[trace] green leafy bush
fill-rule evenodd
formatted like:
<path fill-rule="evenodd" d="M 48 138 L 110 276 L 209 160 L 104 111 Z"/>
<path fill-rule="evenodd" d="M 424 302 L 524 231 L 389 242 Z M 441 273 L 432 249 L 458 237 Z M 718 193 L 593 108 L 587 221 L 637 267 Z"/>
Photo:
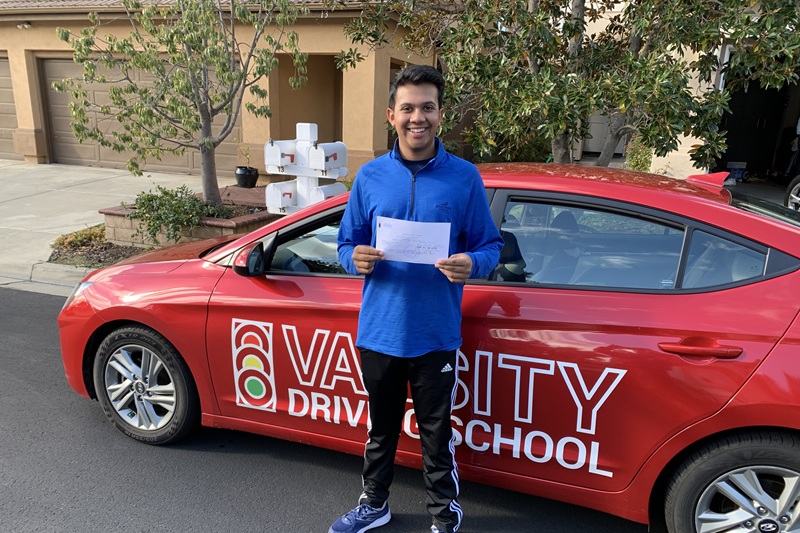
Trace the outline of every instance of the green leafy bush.
<path fill-rule="evenodd" d="M 135 234 L 147 238 L 155 244 L 159 244 L 158 237 L 159 233 L 163 231 L 169 241 L 179 242 L 183 230 L 199 225 L 201 217 L 228 218 L 232 213 L 230 209 L 225 207 L 218 207 L 206 202 L 187 187 L 183 185 L 175 189 L 168 189 L 159 185 L 155 191 L 143 192 L 137 196 L 133 205 L 135 210 L 127 216 L 132 219 L 139 220 L 141 224 Z"/>
<path fill-rule="evenodd" d="M 646 172 L 650 172 L 653 154 L 653 150 L 642 142 L 641 136 L 634 134 L 627 145 L 625 153 L 626 157 L 625 163 L 625 167 L 629 169 Z"/>
<path fill-rule="evenodd" d="M 477 143 L 478 147 L 474 158 L 476 163 L 505 162 L 548 162 L 551 155 L 551 143 L 543 137 L 537 136 L 530 138 L 526 141 L 519 139 L 513 139 L 509 136 L 497 135 L 484 143 Z M 484 151 L 479 150 L 482 145 Z"/>

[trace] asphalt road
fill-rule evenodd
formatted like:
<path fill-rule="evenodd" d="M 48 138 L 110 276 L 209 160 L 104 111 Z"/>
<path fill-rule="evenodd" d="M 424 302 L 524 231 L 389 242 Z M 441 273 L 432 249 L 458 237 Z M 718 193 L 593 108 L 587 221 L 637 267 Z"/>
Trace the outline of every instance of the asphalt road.
<path fill-rule="evenodd" d="M 154 532 L 324 532 L 336 517 L 353 506 L 360 489 L 360 457 L 239 432 L 204 429 L 175 446 L 157 447 L 136 443 L 115 430 L 105 418 L 98 404 L 77 395 L 67 386 L 60 357 L 56 317 L 64 301 L 63 297 L 0 288 L 0 505 L 0 531 L 19 533 L 106 531 Z M 463 483 L 461 500 L 466 516 L 461 532 L 614 533 L 645 533 L 648 527 L 582 508 L 473 483 Z M 398 468 L 391 500 L 393 521 L 376 531 L 389 533 L 426 532 L 431 524 L 425 513 L 421 476 L 417 470 Z"/>

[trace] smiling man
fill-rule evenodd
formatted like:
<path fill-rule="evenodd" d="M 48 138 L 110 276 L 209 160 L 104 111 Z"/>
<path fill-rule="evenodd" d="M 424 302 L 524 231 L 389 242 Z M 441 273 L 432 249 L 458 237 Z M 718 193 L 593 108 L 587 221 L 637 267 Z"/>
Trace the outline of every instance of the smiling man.
<path fill-rule="evenodd" d="M 393 150 L 363 166 L 357 175 L 339 231 L 338 244 L 340 262 L 349 273 L 365 275 L 356 345 L 360 350 L 362 378 L 369 396 L 370 425 L 362 474 L 363 486 L 358 506 L 337 520 L 328 533 L 359 533 L 384 525 L 391 519 L 388 498 L 409 384 L 421 441 L 428 512 L 433 516 L 432 532 L 456 532 L 463 516 L 457 500 L 459 489 L 450 419 L 457 383 L 457 350 L 461 344 L 461 302 L 465 280 L 487 276 L 497 264 L 503 241 L 491 218 L 483 184 L 475 166 L 445 151 L 437 134 L 441 121 L 444 80 L 440 72 L 429 66 L 412 66 L 400 72 L 391 86 L 387 116 L 398 137 Z M 375 243 L 401 243 L 396 249 L 378 249 Z M 444 252 L 433 260 L 426 253 L 432 249 Z M 406 233 L 388 233 L 399 227 Z"/>
<path fill-rule="evenodd" d="M 396 130 L 398 137 L 398 150 L 405 161 L 424 161 L 429 160 L 435 156 L 437 148 L 435 138 L 443 116 L 443 110 L 438 104 L 438 90 L 436 86 L 431 84 L 423 85 L 406 85 L 398 87 L 394 94 L 395 102 L 387 110 L 387 116 L 390 123 Z"/>

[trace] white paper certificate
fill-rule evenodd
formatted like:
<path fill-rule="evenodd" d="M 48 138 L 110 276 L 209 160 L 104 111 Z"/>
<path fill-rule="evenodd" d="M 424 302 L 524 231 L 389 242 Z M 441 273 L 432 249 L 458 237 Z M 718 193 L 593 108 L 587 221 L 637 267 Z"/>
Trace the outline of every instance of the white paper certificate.
<path fill-rule="evenodd" d="M 430 223 L 401 220 L 377 216 L 376 248 L 384 253 L 385 259 L 389 260 L 413 263 L 434 264 L 439 259 L 446 259 L 449 255 L 450 223 Z"/>

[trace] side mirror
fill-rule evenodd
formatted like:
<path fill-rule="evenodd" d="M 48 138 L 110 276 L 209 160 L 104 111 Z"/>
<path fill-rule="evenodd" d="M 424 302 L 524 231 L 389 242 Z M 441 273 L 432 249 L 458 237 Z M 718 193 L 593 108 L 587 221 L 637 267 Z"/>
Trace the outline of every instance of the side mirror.
<path fill-rule="evenodd" d="M 254 277 L 263 275 L 266 271 L 266 261 L 263 242 L 258 241 L 240 250 L 236 255 L 233 262 L 233 269 L 236 274 L 246 277 Z"/>

